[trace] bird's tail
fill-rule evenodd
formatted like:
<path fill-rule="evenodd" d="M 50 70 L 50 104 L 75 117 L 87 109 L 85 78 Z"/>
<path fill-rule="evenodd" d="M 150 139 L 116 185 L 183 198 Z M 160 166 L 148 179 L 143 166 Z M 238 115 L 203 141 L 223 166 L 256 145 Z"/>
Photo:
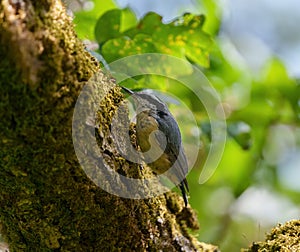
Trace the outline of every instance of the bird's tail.
<path fill-rule="evenodd" d="M 186 179 L 184 179 L 179 185 L 179 187 L 181 191 L 183 199 L 184 199 L 185 207 L 187 207 L 188 203 L 187 193 L 189 190 L 188 185 Z"/>

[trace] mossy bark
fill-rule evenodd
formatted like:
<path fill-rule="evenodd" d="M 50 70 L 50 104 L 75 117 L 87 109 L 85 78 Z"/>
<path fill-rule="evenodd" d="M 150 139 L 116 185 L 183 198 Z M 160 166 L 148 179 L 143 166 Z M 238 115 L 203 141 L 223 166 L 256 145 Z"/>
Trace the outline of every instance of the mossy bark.
<path fill-rule="evenodd" d="M 242 249 L 242 252 L 296 252 L 300 251 L 300 220 L 293 220 L 281 225 L 281 224 L 276 227 L 275 226 L 267 236 L 265 241 L 261 242 L 255 242 L 247 249 Z"/>
<path fill-rule="evenodd" d="M 81 89 L 93 74 L 99 71 L 98 64 L 84 49 L 82 44 L 75 35 L 71 21 L 60 1 L 16 1 L 2 0 L 0 7 L 0 114 L 1 118 L 0 129 L 1 142 L 0 157 L 0 209 L 1 233 L 9 245 L 11 251 L 193 251 L 217 251 L 216 247 L 200 243 L 188 233 L 188 228 L 196 228 L 198 224 L 191 208 L 183 208 L 183 202 L 176 193 L 168 193 L 154 199 L 134 200 L 121 198 L 107 193 L 89 180 L 79 165 L 72 143 L 72 119 L 74 106 Z M 109 146 L 108 135 L 111 117 L 123 97 L 111 78 L 99 72 L 98 81 L 103 90 L 113 87 L 105 100 L 106 108 L 99 117 L 101 125 L 100 134 L 102 141 L 109 149 L 108 162 L 113 168 L 126 174 L 138 167 L 117 156 L 114 146 Z"/>

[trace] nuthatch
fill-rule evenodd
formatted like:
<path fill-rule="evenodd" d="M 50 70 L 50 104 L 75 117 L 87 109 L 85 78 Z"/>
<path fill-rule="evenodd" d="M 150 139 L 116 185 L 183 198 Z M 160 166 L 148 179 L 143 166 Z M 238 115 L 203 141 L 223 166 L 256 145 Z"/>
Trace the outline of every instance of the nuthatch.
<path fill-rule="evenodd" d="M 134 92 L 124 87 L 121 88 L 133 97 L 134 104 L 136 108 L 136 132 L 137 142 L 140 147 L 147 165 L 157 174 L 166 173 L 167 177 L 176 185 L 180 188 L 184 201 L 186 207 L 188 203 L 187 194 L 189 190 L 187 180 L 185 178 L 188 172 L 188 163 L 183 149 L 179 127 L 176 121 L 170 112 L 166 104 L 153 94 L 145 91 Z M 157 158 L 153 159 L 153 153 L 161 153 Z"/>

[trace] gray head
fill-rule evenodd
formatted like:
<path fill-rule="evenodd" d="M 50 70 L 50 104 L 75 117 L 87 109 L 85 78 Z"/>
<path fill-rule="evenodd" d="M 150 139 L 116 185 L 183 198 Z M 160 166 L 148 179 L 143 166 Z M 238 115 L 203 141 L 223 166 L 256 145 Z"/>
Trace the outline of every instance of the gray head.
<path fill-rule="evenodd" d="M 134 92 L 126 88 L 122 87 L 127 93 L 131 94 L 132 97 L 134 101 L 134 104 L 136 107 L 137 112 L 141 112 L 145 110 L 149 110 L 156 113 L 159 111 L 167 113 L 169 112 L 168 108 L 165 103 L 158 98 L 152 91 L 148 89 L 142 91 Z"/>

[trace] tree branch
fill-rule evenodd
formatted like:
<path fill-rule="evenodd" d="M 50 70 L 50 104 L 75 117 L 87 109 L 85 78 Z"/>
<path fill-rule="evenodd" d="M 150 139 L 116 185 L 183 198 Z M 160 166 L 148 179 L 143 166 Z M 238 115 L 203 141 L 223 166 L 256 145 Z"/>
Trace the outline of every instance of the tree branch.
<path fill-rule="evenodd" d="M 1 230 L 12 251 L 52 251 L 56 249 L 63 251 L 112 251 L 116 250 L 129 251 L 159 250 L 170 251 L 217 251 L 216 247 L 200 243 L 187 232 L 188 228 L 197 228 L 196 216 L 190 208 L 183 208 L 183 202 L 177 194 L 171 192 L 153 199 L 134 200 L 118 197 L 108 193 L 94 184 L 81 169 L 74 151 L 72 140 L 72 124 L 73 110 L 78 96 L 85 83 L 99 70 L 97 62 L 86 52 L 80 40 L 76 37 L 71 20 L 66 14 L 65 9 L 59 1 L 15 1 L 3 0 L 0 7 L 1 40 L 0 55 L 0 83 L 1 91 L 0 108 L 1 118 L 0 131 L 1 139 L 0 162 L 0 218 L 2 226 Z M 113 169 L 126 175 L 141 176 L 139 167 L 135 164 L 130 163 L 120 156 L 111 141 L 109 127 L 112 117 L 123 98 L 113 79 L 98 71 L 97 76 L 97 84 L 106 95 L 99 113 L 98 144 L 106 162 Z"/>

